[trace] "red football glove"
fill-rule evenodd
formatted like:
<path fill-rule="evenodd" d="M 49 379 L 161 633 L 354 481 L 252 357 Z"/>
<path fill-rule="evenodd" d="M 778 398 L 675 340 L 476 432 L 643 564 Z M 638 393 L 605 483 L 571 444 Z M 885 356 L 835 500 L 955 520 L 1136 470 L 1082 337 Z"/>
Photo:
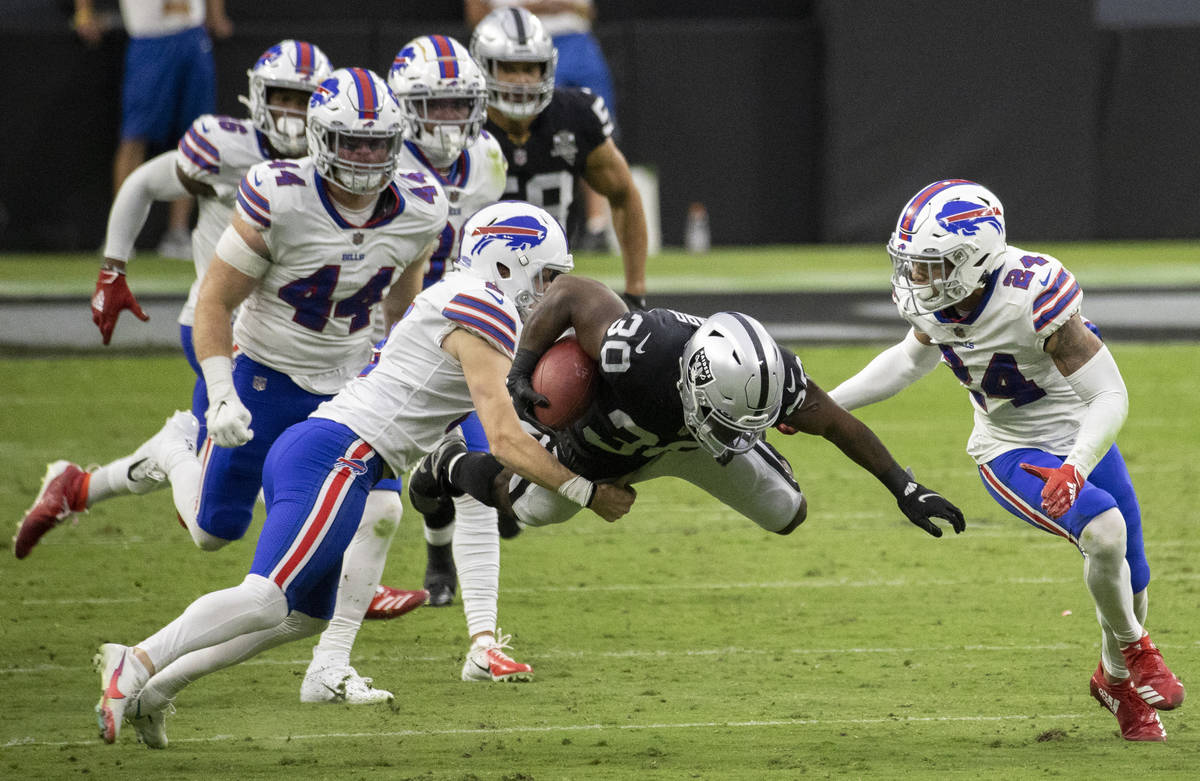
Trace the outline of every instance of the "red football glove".
<path fill-rule="evenodd" d="M 1065 463 L 1057 468 L 1043 467 L 1021 462 L 1020 467 L 1030 474 L 1046 482 L 1042 492 L 1042 507 L 1052 519 L 1056 519 L 1065 514 L 1074 503 L 1085 481 L 1073 465 Z"/>
<path fill-rule="evenodd" d="M 91 304 L 93 322 L 98 326 L 105 346 L 109 344 L 120 312 L 124 309 L 128 309 L 142 321 L 149 321 L 149 315 L 145 314 L 129 289 L 123 272 L 113 269 L 100 269 L 96 289 Z"/>

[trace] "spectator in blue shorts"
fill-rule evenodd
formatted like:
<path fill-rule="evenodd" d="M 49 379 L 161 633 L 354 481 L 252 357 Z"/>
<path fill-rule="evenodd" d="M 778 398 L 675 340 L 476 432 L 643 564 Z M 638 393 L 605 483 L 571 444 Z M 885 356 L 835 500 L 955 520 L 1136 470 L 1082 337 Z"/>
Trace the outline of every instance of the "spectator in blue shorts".
<path fill-rule="evenodd" d="M 220 39 L 232 34 L 232 24 L 225 11 L 225 0 L 189 0 L 167 3 L 120 0 L 121 19 L 130 39 L 126 50 L 121 99 L 122 109 L 120 140 L 113 162 L 113 197 L 126 177 L 146 159 L 148 148 L 169 148 L 185 133 L 196 116 L 216 111 L 215 67 L 209 30 Z M 168 230 L 159 248 L 160 254 L 191 260 L 190 217 L 193 201 L 190 196 L 172 202 Z M 93 0 L 75 0 L 75 30 L 88 45 L 97 45 L 105 30 L 105 24 L 95 12 Z"/>

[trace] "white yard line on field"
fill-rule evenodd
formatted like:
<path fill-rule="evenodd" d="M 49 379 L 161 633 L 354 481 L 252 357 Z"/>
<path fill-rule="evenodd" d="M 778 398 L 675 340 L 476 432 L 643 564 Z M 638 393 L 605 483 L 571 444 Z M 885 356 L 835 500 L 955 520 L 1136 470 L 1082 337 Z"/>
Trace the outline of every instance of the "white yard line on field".
<path fill-rule="evenodd" d="M 1083 718 L 1086 714 L 1076 713 L 1042 715 L 1014 714 L 922 717 L 896 717 L 829 719 L 805 719 L 629 724 L 546 725 L 486 728 L 466 728 L 364 732 L 341 732 L 255 737 L 254 741 L 288 742 L 302 740 L 381 739 L 404 737 L 430 737 L 464 735 L 522 734 L 643 730 L 694 729 L 727 729 L 812 726 L 943 723 L 950 722 L 1057 721 Z M 100 740 L 76 741 L 39 741 L 33 737 L 11 738 L 0 746 L 6 749 L 26 746 L 63 747 L 103 745 Z M 208 737 L 173 739 L 171 744 L 247 741 L 249 737 L 219 734 Z"/>
<path fill-rule="evenodd" d="M 531 652 L 522 654 L 531 660 L 548 661 L 563 659 L 623 659 L 630 658 L 653 659 L 677 659 L 681 657 L 711 657 L 745 655 L 759 656 L 785 654 L 808 656 L 871 654 L 885 655 L 892 654 L 993 653 L 1083 651 L 1096 650 L 1098 643 L 1069 643 L 993 645 L 972 644 L 913 647 L 851 647 L 829 648 L 750 648 L 733 646 L 704 649 L 684 649 L 676 648 L 641 650 L 596 651 L 549 648 L 542 652 Z M 425 655 L 419 656 L 396 653 L 385 656 L 377 655 L 355 656 L 356 662 L 363 665 L 400 662 L 409 664 L 460 662 L 463 657 L 456 653 Z M 48 664 L 0 669 L 0 675 L 11 674 L 53 673 L 84 669 L 83 663 L 75 665 Z M 243 662 L 242 666 L 288 666 L 304 668 L 312 661 L 310 657 L 298 658 L 258 658 Z M 1155 644 L 1166 650 L 1200 647 L 1200 640 L 1189 643 Z"/>

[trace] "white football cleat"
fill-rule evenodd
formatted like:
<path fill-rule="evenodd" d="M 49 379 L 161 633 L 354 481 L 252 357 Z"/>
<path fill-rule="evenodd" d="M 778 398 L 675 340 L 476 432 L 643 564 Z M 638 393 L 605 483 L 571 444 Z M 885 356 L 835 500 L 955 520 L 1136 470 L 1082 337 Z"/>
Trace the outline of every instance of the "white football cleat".
<path fill-rule="evenodd" d="M 461 677 L 463 681 L 522 682 L 531 681 L 533 677 L 532 666 L 516 662 L 501 649 L 509 647 L 510 635 L 499 635 L 499 639 L 494 638 L 473 644 L 468 653 L 462 669 Z"/>
<path fill-rule="evenodd" d="M 128 470 L 127 481 L 130 490 L 135 494 L 144 494 L 160 486 L 167 478 L 169 469 L 181 458 L 195 456 L 199 423 L 189 410 L 180 410 L 172 414 L 157 433 L 139 447 L 134 454 L 134 461 Z"/>
<path fill-rule="evenodd" d="M 138 694 L 148 678 L 141 667 L 133 657 L 133 649 L 122 645 L 107 643 L 100 646 L 98 653 L 93 658 L 93 665 L 100 675 L 102 692 L 100 699 L 94 708 L 101 736 L 104 741 L 111 744 L 117 740 L 126 709 Z"/>
<path fill-rule="evenodd" d="M 176 712 L 173 704 L 168 703 L 166 707 L 156 711 L 144 708 L 140 697 L 127 710 L 126 719 L 135 731 L 138 741 L 153 749 L 163 749 L 167 747 L 168 743 L 165 727 L 165 720 L 168 715 L 172 715 Z"/>
<path fill-rule="evenodd" d="M 395 698 L 391 692 L 373 687 L 371 678 L 360 676 L 352 666 L 345 665 L 309 669 L 302 683 L 300 697 L 301 703 L 334 703 L 358 705 L 391 702 Z"/>

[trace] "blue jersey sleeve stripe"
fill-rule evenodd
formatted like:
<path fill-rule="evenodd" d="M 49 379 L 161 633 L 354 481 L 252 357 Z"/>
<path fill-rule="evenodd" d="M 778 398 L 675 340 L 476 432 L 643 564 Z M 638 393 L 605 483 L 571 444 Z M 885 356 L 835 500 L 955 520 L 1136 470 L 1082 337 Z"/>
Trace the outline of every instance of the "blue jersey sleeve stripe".
<path fill-rule="evenodd" d="M 454 296 L 450 303 L 475 309 L 491 317 L 512 330 L 516 327 L 515 321 L 501 308 L 482 299 L 461 293 Z"/>
<path fill-rule="evenodd" d="M 239 195 L 243 197 L 248 201 L 255 204 L 259 209 L 267 214 L 270 214 L 270 205 L 268 200 L 254 189 L 244 178 L 239 186 Z"/>
<path fill-rule="evenodd" d="M 189 140 L 193 143 L 203 152 L 208 154 L 216 161 L 220 161 L 220 154 L 219 150 L 200 134 L 196 132 L 195 127 L 189 129 L 185 136 Z"/>
<path fill-rule="evenodd" d="M 1042 307 L 1059 293 L 1072 277 L 1065 269 L 1060 271 L 1054 281 L 1041 293 L 1037 297 L 1034 302 L 1033 307 L 1035 312 Z"/>
<path fill-rule="evenodd" d="M 190 160 L 203 170 L 215 174 L 219 173 L 219 166 L 198 154 L 189 144 L 185 143 L 186 139 L 179 144 L 179 150 L 186 158 Z"/>
<path fill-rule="evenodd" d="M 1037 316 L 1035 320 L 1035 330 L 1039 331 L 1051 323 L 1057 316 L 1074 302 L 1080 296 L 1080 289 L 1078 284 L 1073 284 L 1059 300 L 1051 307 Z"/>
<path fill-rule="evenodd" d="M 478 332 L 482 335 L 488 336 L 501 345 L 511 354 L 515 349 L 515 336 L 501 330 L 491 323 L 463 312 L 449 309 L 445 309 L 442 314 L 448 319 L 462 324 Z"/>
<path fill-rule="evenodd" d="M 258 208 L 244 197 L 243 192 L 239 190 L 237 198 L 237 203 L 241 206 L 242 212 L 257 223 L 265 228 L 270 227 L 269 211 L 265 214 L 261 213 Z"/>

